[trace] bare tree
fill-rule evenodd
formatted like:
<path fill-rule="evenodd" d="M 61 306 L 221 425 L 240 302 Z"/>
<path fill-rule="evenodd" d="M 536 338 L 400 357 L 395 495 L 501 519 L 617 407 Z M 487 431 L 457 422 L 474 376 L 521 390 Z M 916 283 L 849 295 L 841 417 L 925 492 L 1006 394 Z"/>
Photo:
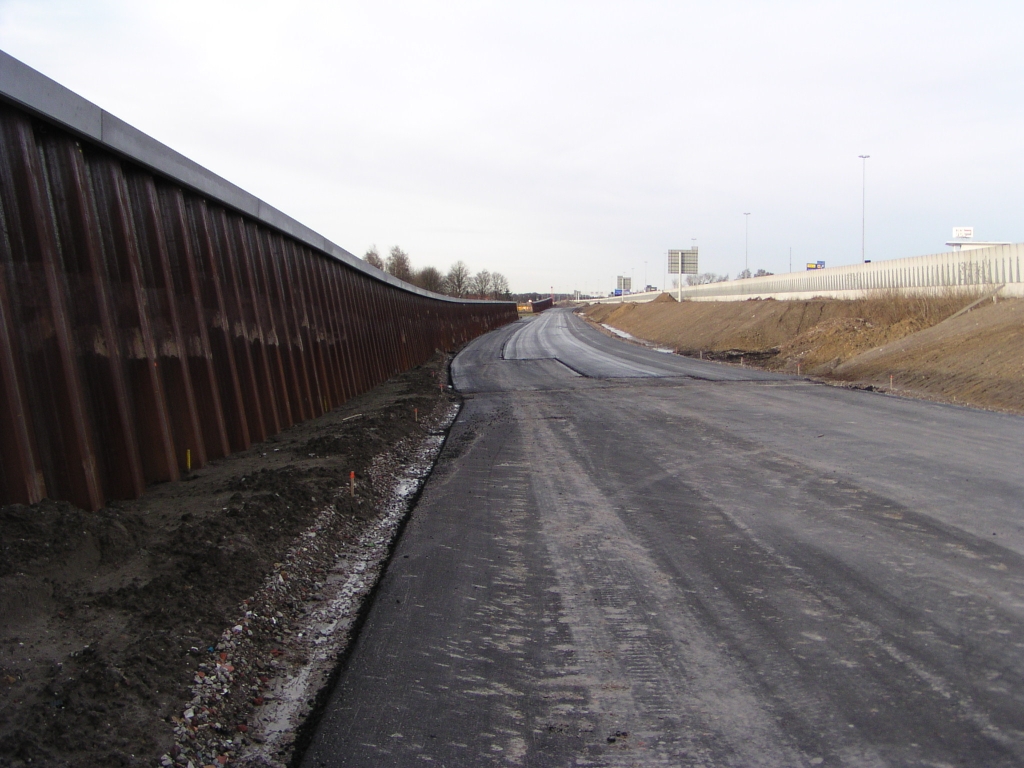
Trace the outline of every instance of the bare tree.
<path fill-rule="evenodd" d="M 478 272 L 471 280 L 471 292 L 481 299 L 489 298 L 492 287 L 492 278 L 491 274 L 488 270 L 484 269 Z"/>
<path fill-rule="evenodd" d="M 749 269 L 743 269 L 737 276 L 737 280 L 747 279 L 751 278 L 752 275 Z"/>
<path fill-rule="evenodd" d="M 396 245 L 391 250 L 387 259 L 386 266 L 386 271 L 395 277 L 406 282 L 410 282 L 412 278 L 412 270 L 409 255 Z"/>
<path fill-rule="evenodd" d="M 459 260 L 451 266 L 445 278 L 445 292 L 449 295 L 456 297 L 464 297 L 469 290 L 470 273 L 469 268 L 463 261 Z"/>
<path fill-rule="evenodd" d="M 508 280 L 503 274 L 495 272 L 491 275 L 492 287 L 492 294 L 494 299 L 509 299 L 511 296 Z"/>
<path fill-rule="evenodd" d="M 392 247 L 386 259 L 382 259 L 376 246 L 371 244 L 364 256 L 364 260 L 371 265 L 387 272 L 397 278 L 433 292 L 442 293 L 461 298 L 471 295 L 484 299 L 491 298 L 507 299 L 511 297 L 507 278 L 499 273 L 492 273 L 485 269 L 473 275 L 466 263 L 460 260 L 452 265 L 446 275 L 442 275 L 436 268 L 428 266 L 414 271 L 409 255 L 398 246 Z"/>
<path fill-rule="evenodd" d="M 364 255 L 364 260 L 371 265 L 379 269 L 384 270 L 385 266 L 383 261 L 375 245 L 371 245 Z"/>
<path fill-rule="evenodd" d="M 420 288 L 437 293 L 442 293 L 445 288 L 445 279 L 438 269 L 432 266 L 428 266 L 416 271 L 412 282 Z"/>
<path fill-rule="evenodd" d="M 772 276 L 774 273 L 769 272 L 762 268 L 760 268 L 752 275 L 755 277 Z"/>

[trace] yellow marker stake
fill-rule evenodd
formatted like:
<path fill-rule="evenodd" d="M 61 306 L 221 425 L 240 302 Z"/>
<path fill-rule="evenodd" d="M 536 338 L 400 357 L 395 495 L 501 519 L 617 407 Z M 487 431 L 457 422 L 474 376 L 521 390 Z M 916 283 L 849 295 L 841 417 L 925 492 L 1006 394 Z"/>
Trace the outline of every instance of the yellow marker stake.
<path fill-rule="evenodd" d="M 190 449 L 186 449 L 186 465 L 187 471 L 191 472 L 191 453 Z"/>

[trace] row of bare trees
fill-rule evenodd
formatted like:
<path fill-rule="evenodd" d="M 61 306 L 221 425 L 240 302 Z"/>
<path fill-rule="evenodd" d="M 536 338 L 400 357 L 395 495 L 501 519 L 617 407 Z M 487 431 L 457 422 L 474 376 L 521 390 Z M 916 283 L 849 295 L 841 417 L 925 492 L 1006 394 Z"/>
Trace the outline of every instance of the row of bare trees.
<path fill-rule="evenodd" d="M 689 275 L 686 278 L 685 284 L 689 286 L 708 284 L 729 281 L 729 274 L 722 275 L 711 272 Z M 738 274 L 736 279 L 747 279 L 753 277 L 771 276 L 773 273 L 760 268 L 752 274 L 749 269 L 745 269 Z M 678 281 L 674 281 L 674 285 L 678 285 Z"/>
<path fill-rule="evenodd" d="M 409 255 L 397 245 L 392 247 L 386 258 L 382 257 L 375 246 L 371 246 L 363 257 L 366 262 L 404 281 L 433 292 L 461 298 L 498 299 L 512 299 L 507 279 L 500 273 L 483 270 L 473 274 L 465 263 L 460 260 L 451 265 L 447 274 L 443 274 L 436 268 L 429 266 L 418 269 L 413 268 Z"/>

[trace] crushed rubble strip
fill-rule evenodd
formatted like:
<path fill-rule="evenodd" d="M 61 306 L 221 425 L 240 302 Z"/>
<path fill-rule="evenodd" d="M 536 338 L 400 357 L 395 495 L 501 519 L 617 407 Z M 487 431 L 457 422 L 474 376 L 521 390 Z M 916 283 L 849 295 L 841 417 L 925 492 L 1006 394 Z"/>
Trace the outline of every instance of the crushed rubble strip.
<path fill-rule="evenodd" d="M 355 532 L 350 519 L 338 514 L 333 503 L 323 507 L 254 596 L 243 601 L 236 623 L 225 629 L 215 646 L 190 649 L 199 660 L 192 682 L 192 697 L 179 716 L 173 717 L 174 747 L 159 759 L 162 767 L 201 768 L 228 764 L 283 768 L 294 758 L 296 731 L 306 720 L 348 646 L 362 607 L 382 574 L 396 536 L 443 445 L 446 432 L 460 409 L 454 403 L 424 420 L 428 432 L 419 440 L 405 438 L 374 458 L 367 473 L 372 509 L 369 521 Z"/>

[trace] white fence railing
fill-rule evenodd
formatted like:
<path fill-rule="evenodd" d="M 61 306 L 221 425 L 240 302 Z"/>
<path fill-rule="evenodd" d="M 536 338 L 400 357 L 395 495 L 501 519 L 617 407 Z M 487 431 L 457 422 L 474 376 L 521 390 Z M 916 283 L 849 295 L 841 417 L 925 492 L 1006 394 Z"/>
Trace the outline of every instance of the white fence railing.
<path fill-rule="evenodd" d="M 895 290 L 911 292 L 938 292 L 957 287 L 970 288 L 1003 285 L 1001 296 L 1024 296 L 1024 280 L 1022 270 L 1024 258 L 1024 242 L 978 249 L 954 251 L 922 256 L 731 281 L 698 286 L 684 286 L 681 293 L 684 300 L 740 300 L 756 298 L 805 299 L 816 297 L 845 298 L 859 298 L 874 290 Z M 658 293 L 600 299 L 604 303 L 627 301 L 651 301 Z M 672 295 L 677 296 L 679 291 L 671 290 Z"/>

